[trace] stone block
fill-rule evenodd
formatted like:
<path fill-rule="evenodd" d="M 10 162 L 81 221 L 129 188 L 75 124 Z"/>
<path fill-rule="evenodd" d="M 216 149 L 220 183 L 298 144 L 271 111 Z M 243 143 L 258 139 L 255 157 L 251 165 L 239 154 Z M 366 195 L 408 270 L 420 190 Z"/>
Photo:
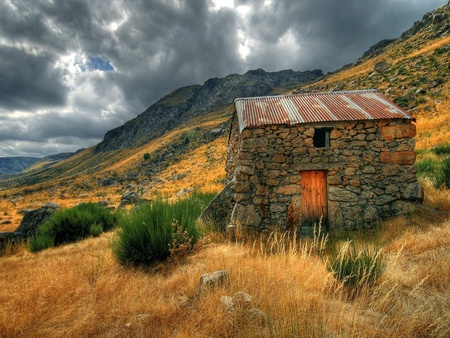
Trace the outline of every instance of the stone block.
<path fill-rule="evenodd" d="M 236 181 L 234 190 L 235 190 L 236 193 L 246 193 L 250 191 L 250 185 L 248 181 Z"/>
<path fill-rule="evenodd" d="M 341 134 L 339 130 L 335 129 L 333 129 L 330 133 L 330 139 L 332 140 L 339 139 L 341 136 Z"/>
<path fill-rule="evenodd" d="M 381 135 L 380 139 L 382 140 L 386 140 L 391 141 L 395 139 L 402 138 L 411 138 L 415 136 L 416 134 L 416 126 L 413 124 L 401 124 L 403 125 L 389 126 L 385 126 L 381 128 Z"/>
<path fill-rule="evenodd" d="M 286 161 L 286 157 L 282 154 L 279 154 L 275 155 L 273 159 L 275 161 L 273 162 L 280 163 L 285 163 Z"/>
<path fill-rule="evenodd" d="M 246 227 L 255 227 L 259 225 L 261 221 L 261 217 L 256 209 L 254 205 L 250 204 L 248 205 L 244 205 L 240 203 L 236 203 L 233 209 L 231 217 L 231 223 L 235 225 L 239 228 Z"/>
<path fill-rule="evenodd" d="M 279 187 L 274 191 L 278 194 L 285 195 L 292 195 L 299 194 L 300 192 L 300 185 L 292 184 L 284 186 L 281 187 Z"/>
<path fill-rule="evenodd" d="M 268 143 L 268 139 L 263 137 L 253 138 L 243 139 L 241 142 L 241 148 L 244 149 L 255 149 L 265 147 L 267 147 Z"/>
<path fill-rule="evenodd" d="M 422 202 L 424 197 L 424 192 L 422 187 L 416 182 L 414 183 L 408 184 L 406 188 L 402 193 L 402 197 L 407 200 L 413 201 L 417 201 Z"/>
<path fill-rule="evenodd" d="M 416 157 L 416 156 L 415 152 L 411 151 L 400 151 L 394 152 L 383 151 L 381 154 L 380 160 L 382 163 L 393 164 L 407 165 L 414 164 Z"/>
<path fill-rule="evenodd" d="M 329 187 L 329 198 L 331 201 L 350 202 L 357 202 L 358 200 L 358 196 L 356 193 L 349 191 L 348 190 L 333 186 Z"/>

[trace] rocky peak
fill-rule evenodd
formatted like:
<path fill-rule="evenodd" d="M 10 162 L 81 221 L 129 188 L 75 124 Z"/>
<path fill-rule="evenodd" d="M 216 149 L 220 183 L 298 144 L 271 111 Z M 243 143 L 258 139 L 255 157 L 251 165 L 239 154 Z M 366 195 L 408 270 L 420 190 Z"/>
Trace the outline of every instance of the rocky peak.
<path fill-rule="evenodd" d="M 314 81 L 323 76 L 322 70 L 299 72 L 291 70 L 285 70 L 277 72 L 267 72 L 261 69 L 247 71 L 244 75 L 233 74 L 223 78 L 213 78 L 208 80 L 202 85 L 196 85 L 180 88 L 161 99 L 134 119 L 127 122 L 123 125 L 107 132 L 103 141 L 96 148 L 96 152 L 103 152 L 141 145 L 164 134 L 165 132 L 178 126 L 195 116 L 201 116 L 220 108 L 232 104 L 235 98 L 267 95 L 273 93 L 277 87 L 301 84 Z"/>
<path fill-rule="evenodd" d="M 435 38 L 444 34 L 450 33 L 450 2 L 445 5 L 425 14 L 421 20 L 415 22 L 413 26 L 408 30 L 399 37 L 402 39 L 408 38 L 420 32 L 425 32 L 429 38 Z"/>

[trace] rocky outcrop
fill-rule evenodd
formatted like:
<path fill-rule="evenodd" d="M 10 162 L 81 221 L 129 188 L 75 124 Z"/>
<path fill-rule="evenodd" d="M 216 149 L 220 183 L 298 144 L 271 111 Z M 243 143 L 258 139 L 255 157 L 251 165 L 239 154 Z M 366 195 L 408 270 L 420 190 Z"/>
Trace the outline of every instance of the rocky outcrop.
<path fill-rule="evenodd" d="M 369 48 L 368 50 L 363 53 L 362 58 L 369 58 L 374 57 L 381 54 L 385 51 L 386 47 L 390 45 L 398 39 L 386 39 L 380 41 L 374 45 Z"/>
<path fill-rule="evenodd" d="M 128 191 L 130 192 L 125 192 L 121 197 L 121 202 L 119 206 L 119 208 L 123 208 L 127 205 L 134 204 L 138 203 L 141 199 L 141 198 L 137 192 L 133 191 Z"/>
<path fill-rule="evenodd" d="M 215 197 L 205 209 L 199 219 L 210 229 L 221 232 L 225 232 L 227 228 L 231 216 L 232 206 L 232 189 L 233 183 L 228 183 L 224 189 Z"/>
<path fill-rule="evenodd" d="M 36 209 L 32 210 L 26 213 L 22 219 L 19 226 L 14 232 L 23 238 L 29 238 L 37 236 L 39 233 L 39 226 L 52 216 L 55 211 L 59 208 L 59 205 L 53 202 L 48 202 L 43 207 Z"/>

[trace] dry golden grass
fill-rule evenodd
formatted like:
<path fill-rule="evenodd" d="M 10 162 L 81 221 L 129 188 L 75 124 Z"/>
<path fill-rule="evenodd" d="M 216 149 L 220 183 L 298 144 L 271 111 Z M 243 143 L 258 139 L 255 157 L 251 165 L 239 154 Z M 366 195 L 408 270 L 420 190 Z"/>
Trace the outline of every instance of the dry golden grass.
<path fill-rule="evenodd" d="M 387 263 L 386 271 L 378 283 L 349 299 L 347 289 L 335 281 L 318 254 L 324 244 L 306 239 L 284 246 L 283 236 L 237 242 L 228 242 L 217 235 L 214 240 L 205 238 L 198 244 L 193 254 L 175 263 L 162 263 L 148 270 L 123 267 L 115 261 L 109 246 L 113 233 L 104 234 L 99 238 L 48 250 L 35 254 L 30 253 L 23 247 L 0 258 L 0 337 L 123 337 L 293 337 L 329 336 L 350 337 L 447 337 L 450 333 L 450 220 L 438 221 L 416 215 L 385 222 L 378 233 Z M 270 326 L 262 327 L 246 322 L 238 313 L 233 321 L 220 304 L 221 295 L 232 295 L 238 291 L 244 291 L 253 296 L 254 306 L 266 312 L 270 318 Z M 222 269 L 229 270 L 231 277 L 231 285 L 216 290 L 204 297 L 199 298 L 199 278 L 201 274 Z"/>

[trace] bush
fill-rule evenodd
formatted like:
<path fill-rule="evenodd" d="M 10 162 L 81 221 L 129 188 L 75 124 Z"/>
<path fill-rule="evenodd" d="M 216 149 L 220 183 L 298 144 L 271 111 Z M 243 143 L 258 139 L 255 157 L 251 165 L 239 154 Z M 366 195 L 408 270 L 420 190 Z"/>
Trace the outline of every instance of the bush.
<path fill-rule="evenodd" d="M 439 156 L 441 156 L 450 155 L 450 144 L 444 144 L 442 145 L 441 145 L 431 148 L 431 151 L 435 154 Z"/>
<path fill-rule="evenodd" d="M 98 237 L 103 232 L 103 228 L 102 224 L 100 224 L 94 223 L 90 225 L 89 233 L 94 237 Z"/>
<path fill-rule="evenodd" d="M 436 175 L 436 173 L 438 170 L 438 162 L 433 159 L 429 158 L 424 158 L 416 162 L 416 166 L 418 170 L 418 174 L 419 176 L 423 176 L 431 178 Z"/>
<path fill-rule="evenodd" d="M 119 229 L 112 243 L 112 249 L 118 261 L 124 265 L 149 266 L 158 261 L 162 261 L 166 259 L 182 245 L 192 248 L 197 241 L 200 235 L 196 225 L 196 222 L 202 211 L 206 206 L 208 201 L 212 199 L 212 195 L 202 194 L 193 194 L 191 197 L 172 203 L 159 199 L 154 201 L 150 204 L 142 204 L 134 208 L 127 214 L 123 214 L 119 221 Z"/>
<path fill-rule="evenodd" d="M 437 181 L 437 185 L 438 187 L 445 186 L 446 188 L 450 188 L 450 157 L 446 157 L 446 158 L 442 160 L 440 174 Z"/>
<path fill-rule="evenodd" d="M 39 235 L 35 237 L 30 240 L 29 250 L 32 252 L 37 252 L 48 248 L 54 246 L 54 236 L 47 234 L 39 234 Z"/>
<path fill-rule="evenodd" d="M 367 247 L 360 249 L 354 242 L 346 241 L 338 251 L 336 248 L 330 250 L 329 254 L 326 258 L 326 265 L 328 270 L 333 273 L 333 274 L 337 280 L 346 285 L 354 287 L 356 286 L 371 285 L 383 274 L 385 267 L 385 262 L 380 250 L 375 248 L 371 249 Z"/>
<path fill-rule="evenodd" d="M 80 240 L 90 235 L 97 236 L 103 231 L 107 231 L 113 228 L 117 222 L 116 215 L 109 210 L 102 207 L 94 203 L 82 203 L 72 208 L 57 211 L 45 222 L 40 227 L 40 235 L 30 240 L 30 250 L 34 252 L 53 246 L 57 246 L 63 244 Z"/>

